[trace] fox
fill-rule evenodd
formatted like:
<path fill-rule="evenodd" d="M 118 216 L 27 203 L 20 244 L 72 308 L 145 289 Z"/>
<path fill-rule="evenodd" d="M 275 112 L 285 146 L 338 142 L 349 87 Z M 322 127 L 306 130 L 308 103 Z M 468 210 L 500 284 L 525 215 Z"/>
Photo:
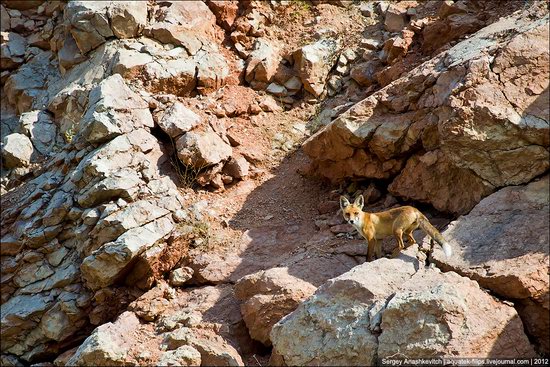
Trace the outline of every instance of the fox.
<path fill-rule="evenodd" d="M 393 235 L 397 242 L 398 247 L 394 250 L 393 255 L 398 255 L 400 251 L 404 249 L 403 235 L 405 235 L 411 245 L 417 244 L 411 233 L 419 227 L 441 246 L 447 258 L 452 257 L 452 248 L 445 240 L 441 234 L 428 220 L 419 210 L 411 206 L 403 206 L 376 213 L 368 213 L 363 211 L 364 201 L 363 195 L 359 195 L 355 200 L 353 204 L 344 196 L 340 196 L 340 205 L 344 218 L 348 223 L 353 225 L 357 230 L 368 242 L 367 259 L 371 262 L 374 258 L 374 254 L 377 258 L 381 258 L 381 244 L 378 240 Z"/>

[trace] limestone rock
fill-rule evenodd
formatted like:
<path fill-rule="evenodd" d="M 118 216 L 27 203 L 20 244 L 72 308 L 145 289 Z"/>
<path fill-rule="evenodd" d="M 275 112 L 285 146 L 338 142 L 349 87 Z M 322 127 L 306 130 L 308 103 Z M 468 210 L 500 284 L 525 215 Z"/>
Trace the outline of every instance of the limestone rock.
<path fill-rule="evenodd" d="M 191 110 L 186 107 L 180 102 L 176 102 L 169 108 L 165 112 L 158 122 L 159 126 L 171 137 L 175 139 L 187 132 L 191 130 L 201 123 L 201 118 Z"/>
<path fill-rule="evenodd" d="M 130 38 L 139 36 L 147 23 L 147 1 L 121 1 L 113 2 L 109 10 L 110 26 L 114 35 L 118 38 L 122 39 L 125 38 Z"/>
<path fill-rule="evenodd" d="M 287 268 L 274 268 L 246 276 L 239 280 L 235 287 L 235 291 L 237 298 L 244 302 L 241 306 L 241 311 L 245 322 L 252 338 L 261 342 L 266 345 L 271 345 L 269 334 L 274 324 L 291 312 L 295 310 L 298 305 L 315 291 L 316 287 L 311 284 L 289 274 Z"/>
<path fill-rule="evenodd" d="M 49 155 L 52 153 L 52 149 L 57 142 L 57 129 L 49 114 L 43 111 L 37 110 L 21 114 L 19 122 L 22 130 L 27 136 L 30 136 L 32 142 L 37 151 L 43 155 Z"/>
<path fill-rule="evenodd" d="M 157 366 L 201 366 L 201 355 L 195 348 L 185 345 L 171 351 L 164 352 L 158 362 Z"/>
<path fill-rule="evenodd" d="M 146 25 L 147 19 L 147 2 L 142 0 L 137 1 L 108 1 L 102 2 L 74 1 L 67 4 L 64 11 L 64 16 L 69 26 L 69 30 L 82 54 L 85 54 L 94 49 L 105 42 L 108 37 L 116 36 L 118 38 L 129 38 L 138 36 Z"/>
<path fill-rule="evenodd" d="M 303 88 L 317 97 L 321 95 L 325 87 L 325 83 L 329 73 L 336 60 L 338 55 L 339 45 L 337 41 L 329 39 L 322 39 L 312 44 L 307 45 L 294 52 L 293 56 L 295 62 L 294 67 L 298 73 L 304 86 Z"/>
<path fill-rule="evenodd" d="M 116 281 L 120 275 L 126 268 L 129 263 L 141 253 L 168 234 L 173 228 L 173 224 L 167 217 L 162 217 L 143 226 L 128 230 L 114 241 L 104 245 L 83 260 L 81 267 L 82 276 L 86 281 L 87 285 L 92 289 L 98 289 L 109 285 Z M 118 256 L 112 256 L 114 252 Z"/>
<path fill-rule="evenodd" d="M 216 164 L 229 158 L 232 153 L 232 149 L 230 145 L 226 143 L 213 131 L 199 132 L 190 131 L 178 139 L 176 143 L 176 148 L 178 153 L 178 157 L 184 164 L 192 166 L 196 168 L 202 168 Z"/>
<path fill-rule="evenodd" d="M 242 179 L 249 175 L 249 171 L 250 165 L 244 157 L 240 156 L 233 156 L 230 161 L 226 163 L 223 169 L 223 172 L 234 178 L 238 179 Z"/>
<path fill-rule="evenodd" d="M 278 68 L 281 57 L 279 56 L 278 49 L 267 40 L 260 38 L 255 41 L 254 47 L 247 60 L 247 65 L 245 73 L 245 80 L 253 85 L 251 86 L 259 86 L 263 89 L 266 85 L 270 83 Z"/>
<path fill-rule="evenodd" d="M 381 318 L 380 312 L 389 296 L 398 291 L 399 287 L 415 273 L 419 265 L 418 261 L 410 261 L 408 255 L 400 255 L 405 257 L 390 260 L 384 258 L 358 266 L 344 274 L 328 281 L 294 311 L 274 325 L 270 335 L 275 351 L 282 356 L 287 365 L 323 365 L 327 364 L 350 365 L 374 365 L 378 346 L 376 334 L 379 330 Z"/>
<path fill-rule="evenodd" d="M 524 332 L 522 323 L 513 307 L 500 302 L 482 290 L 476 282 L 452 272 L 442 273 L 435 269 L 416 273 L 387 304 L 383 312 L 381 326 L 382 332 L 378 339 L 379 346 L 378 353 L 379 358 L 394 356 L 399 352 L 409 358 L 421 358 L 427 356 L 451 356 L 458 355 L 466 357 L 512 358 L 522 356 L 531 356 L 535 354 Z M 402 340 L 408 340 L 404 346 Z"/>
<path fill-rule="evenodd" d="M 181 267 L 183 268 L 178 268 L 173 270 L 170 274 L 170 276 L 169 280 L 171 285 L 174 286 L 181 286 L 183 285 L 192 278 L 194 272 L 192 268 L 186 267 Z"/>
<path fill-rule="evenodd" d="M 388 7 L 385 13 L 384 25 L 385 29 L 391 32 L 399 32 L 405 27 L 407 19 L 406 18 L 406 9 L 402 9 L 398 4 L 393 4 Z"/>
<path fill-rule="evenodd" d="M 530 23 L 525 20 L 531 10 L 525 11 L 499 20 L 411 71 L 406 78 L 400 78 L 358 103 L 307 140 L 302 147 L 312 159 L 312 171 L 333 181 L 341 181 L 345 178 L 380 178 L 393 180 L 389 190 L 395 195 L 427 202 L 441 210 L 461 214 L 468 212 L 478 201 L 498 188 L 508 185 L 526 183 L 548 170 L 548 105 L 543 102 L 547 100 L 547 78 L 535 70 L 548 70 L 550 64 L 546 50 L 542 45 L 548 40 L 548 18 L 542 18 Z M 486 52 L 496 52 L 495 61 L 490 61 Z M 421 155 L 413 153 L 420 147 L 427 153 Z M 505 29 L 510 31 L 505 40 L 500 37 Z M 519 62 L 520 55 L 528 55 L 525 62 Z M 518 70 L 513 75 L 505 70 Z M 538 86 L 528 90 L 528 85 Z"/>
<path fill-rule="evenodd" d="M 153 127 L 154 124 L 146 102 L 138 95 L 129 88 L 119 74 L 115 74 L 101 81 L 89 94 L 89 106 L 78 126 L 78 133 L 87 141 L 93 143 L 104 142 L 124 133 L 143 127 Z"/>
<path fill-rule="evenodd" d="M 2 70 L 9 69 L 13 69 L 21 65 L 24 61 L 24 57 L 27 45 L 27 42 L 25 38 L 14 32 L 6 32 L 2 31 L 0 35 L 1 42 L 0 51 L 0 66 Z"/>
<path fill-rule="evenodd" d="M 452 272 L 442 273 L 437 269 L 420 269 L 413 250 L 409 249 L 394 259 L 381 259 L 358 266 L 349 272 L 331 280 L 317 290 L 315 294 L 273 327 L 271 337 L 276 353 L 282 356 L 286 365 L 319 365 L 336 363 L 347 365 L 372 365 L 376 358 L 390 357 L 395 358 L 448 357 L 456 355 L 475 357 L 505 357 L 533 356 L 534 352 L 523 330 L 523 325 L 514 308 L 497 300 L 478 287 L 476 282 Z"/>
<path fill-rule="evenodd" d="M 394 180 L 388 188 L 389 192 L 395 196 L 430 203 L 439 210 L 460 214 L 465 213 L 483 198 L 492 192 L 493 187 L 467 170 L 454 166 L 444 153 L 438 150 L 428 152 L 421 156 L 413 156 L 408 160 L 406 165 L 401 172 Z M 455 196 L 451 192 L 460 192 L 461 196 Z"/>
<path fill-rule="evenodd" d="M 548 223 L 549 219 L 548 202 L 549 198 L 548 175 L 541 179 L 524 186 L 512 186 L 504 188 L 480 201 L 470 213 L 451 223 L 443 234 L 453 248 L 454 256 L 448 260 L 438 250 L 434 252 L 434 261 L 444 269 L 450 269 L 476 280 L 480 285 L 505 298 L 521 304 L 528 304 L 529 307 L 519 308 L 519 312 L 526 325 L 528 333 L 536 340 L 540 350 L 547 354 L 550 349 L 548 342 L 548 331 L 530 321 L 538 317 L 540 325 L 544 325 L 544 319 L 548 320 L 549 303 L 548 298 L 549 283 L 547 274 L 549 237 Z"/>
<path fill-rule="evenodd" d="M 2 141 L 1 153 L 3 160 L 3 165 L 7 168 L 25 167 L 30 163 L 34 150 L 31 140 L 25 135 L 17 133 L 7 135 Z"/>
<path fill-rule="evenodd" d="M 128 342 L 127 343 L 128 336 L 139 327 L 139 321 L 135 314 L 130 312 L 126 312 L 118 317 L 116 323 L 106 323 L 95 329 L 92 333 L 77 350 L 75 354 L 68 360 L 67 365 L 74 366 L 103 365 L 123 366 L 127 364 Z"/>

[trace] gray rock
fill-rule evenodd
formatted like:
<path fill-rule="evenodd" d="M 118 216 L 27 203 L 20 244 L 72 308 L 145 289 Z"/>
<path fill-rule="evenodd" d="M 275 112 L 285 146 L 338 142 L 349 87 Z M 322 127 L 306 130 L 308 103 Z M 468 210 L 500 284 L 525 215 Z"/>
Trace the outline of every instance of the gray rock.
<path fill-rule="evenodd" d="M 21 114 L 19 122 L 23 133 L 30 137 L 34 146 L 39 153 L 46 156 L 52 154 L 52 149 L 57 142 L 57 129 L 49 114 L 44 111 L 35 110 L 35 111 L 28 112 Z"/>
<path fill-rule="evenodd" d="M 230 145 L 226 143 L 213 131 L 207 131 L 205 132 L 190 132 L 184 135 L 177 140 L 176 147 L 178 153 L 178 157 L 184 164 L 192 166 L 198 169 L 213 165 L 228 159 L 232 153 L 232 149 Z"/>
<path fill-rule="evenodd" d="M 0 37 L 1 41 L 0 52 L 0 66 L 3 70 L 8 69 L 13 69 L 20 65 L 24 62 L 24 57 L 27 45 L 26 39 L 18 34 L 13 32 L 2 32 Z"/>
<path fill-rule="evenodd" d="M 266 89 L 267 92 L 276 96 L 286 96 L 288 92 L 287 91 L 285 87 L 280 85 L 276 83 L 270 83 Z"/>
<path fill-rule="evenodd" d="M 249 172 L 250 165 L 244 157 L 240 156 L 233 156 L 231 160 L 226 163 L 223 169 L 223 172 L 234 178 L 239 179 L 243 179 L 244 177 L 248 176 Z"/>
<path fill-rule="evenodd" d="M 162 117 L 158 122 L 159 126 L 172 138 L 176 138 L 189 131 L 201 123 L 201 118 L 191 110 L 186 107 L 180 102 L 176 102 L 169 108 L 165 111 Z"/>
<path fill-rule="evenodd" d="M 176 349 L 176 350 L 164 352 L 161 356 L 157 364 L 159 366 L 201 366 L 201 355 L 195 348 L 185 345 Z"/>
<path fill-rule="evenodd" d="M 148 103 L 130 89 L 119 74 L 115 74 L 103 80 L 98 86 L 91 90 L 89 97 L 89 107 L 80 122 L 78 128 L 79 134 L 90 143 L 97 143 L 106 141 L 111 139 L 118 135 L 132 131 L 141 127 L 153 127 L 154 123 L 151 115 L 148 109 Z"/>
<path fill-rule="evenodd" d="M 0 5 L 0 31 L 2 32 L 6 31 L 10 29 L 10 16 L 6 9 L 3 5 Z"/>
<path fill-rule="evenodd" d="M 307 45 L 294 52 L 293 56 L 295 61 L 294 67 L 298 72 L 305 89 L 317 97 L 321 95 L 325 87 L 325 82 L 331 69 L 336 61 L 339 47 L 339 43 L 332 39 L 322 39 L 312 44 Z"/>
<path fill-rule="evenodd" d="M 141 227 L 134 228 L 129 230 L 120 236 L 113 242 L 108 243 L 104 245 L 83 260 L 81 267 L 82 276 L 90 289 L 98 289 L 110 285 L 117 279 L 120 274 L 133 259 L 165 236 L 170 233 L 173 228 L 173 222 L 166 217 L 162 217 Z"/>
<path fill-rule="evenodd" d="M 93 332 L 78 348 L 74 355 L 68 360 L 67 365 L 72 366 L 107 365 L 123 365 L 127 363 L 127 356 L 129 346 L 125 341 L 128 335 L 133 332 L 138 328 L 140 323 L 138 318 L 132 312 L 126 312 L 119 316 L 115 324 L 109 322 L 98 327 Z"/>
<path fill-rule="evenodd" d="M 245 80 L 250 83 L 250 82 L 255 81 L 266 84 L 270 83 L 277 70 L 281 58 L 279 54 L 278 48 L 274 46 L 271 42 L 262 38 L 260 38 L 255 41 L 253 49 L 247 60 L 247 65 L 245 73 Z"/>
<path fill-rule="evenodd" d="M 171 271 L 169 279 L 170 284 L 173 286 L 181 286 L 183 285 L 192 278 L 194 271 L 192 268 L 186 267 L 181 267 L 183 268 L 178 268 Z"/>
<path fill-rule="evenodd" d="M 34 150 L 31 140 L 25 135 L 18 133 L 14 133 L 5 137 L 2 141 L 1 153 L 3 159 L 3 163 L 6 168 L 13 168 L 26 166 L 30 163 Z"/>

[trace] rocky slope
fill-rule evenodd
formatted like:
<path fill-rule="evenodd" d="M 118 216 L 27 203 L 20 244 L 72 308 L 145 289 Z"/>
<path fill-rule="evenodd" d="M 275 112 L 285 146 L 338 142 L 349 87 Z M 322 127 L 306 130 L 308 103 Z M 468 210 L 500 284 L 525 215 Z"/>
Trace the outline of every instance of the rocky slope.
<path fill-rule="evenodd" d="M 549 354 L 548 175 L 549 126 L 548 83 L 548 10 L 543 2 L 496 3 L 467 1 L 424 2 L 342 1 L 1 1 L 1 8 L 1 248 L 1 365 L 162 365 L 369 364 L 385 356 L 418 357 L 429 356 L 528 357 Z M 430 244 L 420 232 L 414 233 L 422 247 L 412 246 L 398 257 L 365 263 L 366 246 L 339 214 L 338 196 L 364 194 L 369 210 L 376 211 L 411 202 L 423 209 L 452 244 L 456 256 L 446 260 L 437 247 L 426 257 Z M 386 252 L 393 250 L 393 240 L 383 241 Z M 329 184 L 311 176 L 329 178 Z"/>

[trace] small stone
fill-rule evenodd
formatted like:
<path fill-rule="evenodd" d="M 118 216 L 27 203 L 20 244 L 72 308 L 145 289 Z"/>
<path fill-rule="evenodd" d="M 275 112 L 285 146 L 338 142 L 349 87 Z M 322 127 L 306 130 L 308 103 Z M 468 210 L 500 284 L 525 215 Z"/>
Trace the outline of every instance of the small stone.
<path fill-rule="evenodd" d="M 287 95 L 287 89 L 283 86 L 280 85 L 276 83 L 272 83 L 270 84 L 269 84 L 266 90 L 267 92 L 276 96 L 283 96 Z"/>
<path fill-rule="evenodd" d="M 178 268 L 174 270 L 170 273 L 170 276 L 169 281 L 172 286 L 181 286 L 183 285 L 193 277 L 194 271 L 192 268 L 186 267 L 181 267 L 183 268 Z"/>
<path fill-rule="evenodd" d="M 4 166 L 7 168 L 23 167 L 29 165 L 34 149 L 31 140 L 25 135 L 17 133 L 13 133 L 5 137 L 2 142 L 1 152 Z"/>

